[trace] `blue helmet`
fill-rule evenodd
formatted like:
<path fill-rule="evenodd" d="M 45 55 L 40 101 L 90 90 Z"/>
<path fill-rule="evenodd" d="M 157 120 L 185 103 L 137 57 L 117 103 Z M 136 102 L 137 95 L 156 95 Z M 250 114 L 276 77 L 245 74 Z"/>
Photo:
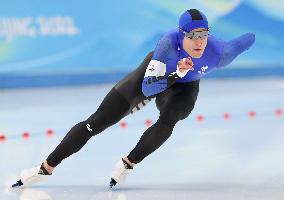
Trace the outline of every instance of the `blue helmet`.
<path fill-rule="evenodd" d="M 189 32 L 193 30 L 194 29 L 199 28 L 203 28 L 208 29 L 208 22 L 206 17 L 203 13 L 196 9 L 191 9 L 186 11 L 180 16 L 179 21 L 179 28 L 183 30 L 184 31 Z"/>

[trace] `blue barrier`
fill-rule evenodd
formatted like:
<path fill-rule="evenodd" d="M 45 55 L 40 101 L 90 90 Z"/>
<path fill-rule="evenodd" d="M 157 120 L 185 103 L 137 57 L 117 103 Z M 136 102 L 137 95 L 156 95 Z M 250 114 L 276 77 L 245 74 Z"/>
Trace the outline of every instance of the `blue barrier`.
<path fill-rule="evenodd" d="M 0 89 L 9 88 L 17 88 L 40 87 L 65 86 L 86 85 L 94 84 L 113 83 L 117 82 L 129 73 L 125 71 L 121 71 L 119 72 L 112 72 L 81 74 L 74 74 L 70 75 L 66 74 L 48 75 L 4 75 L 0 75 Z M 279 76 L 284 77 L 284 68 L 278 67 L 271 67 L 269 68 L 265 67 L 260 68 L 233 69 L 224 69 L 216 70 L 213 72 L 208 74 L 204 77 L 205 79 L 216 78 L 231 78 L 252 77 L 256 77 Z"/>

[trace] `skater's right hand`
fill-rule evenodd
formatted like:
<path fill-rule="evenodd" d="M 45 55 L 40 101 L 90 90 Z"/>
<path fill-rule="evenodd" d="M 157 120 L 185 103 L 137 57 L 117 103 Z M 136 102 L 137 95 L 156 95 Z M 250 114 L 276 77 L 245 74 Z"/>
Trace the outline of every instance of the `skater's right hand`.
<path fill-rule="evenodd" d="M 179 61 L 178 64 L 178 70 L 182 73 L 186 72 L 190 70 L 194 70 L 193 65 L 194 65 L 190 57 L 186 58 L 184 58 Z"/>

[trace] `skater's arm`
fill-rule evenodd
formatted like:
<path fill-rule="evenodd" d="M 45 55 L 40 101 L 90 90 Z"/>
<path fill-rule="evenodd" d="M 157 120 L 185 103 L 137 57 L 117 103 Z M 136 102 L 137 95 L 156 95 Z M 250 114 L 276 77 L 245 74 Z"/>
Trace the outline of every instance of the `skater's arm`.
<path fill-rule="evenodd" d="M 142 92 L 146 97 L 153 96 L 165 90 L 175 83 L 179 79 L 185 76 L 188 71 L 185 65 L 188 61 L 184 60 L 179 66 L 176 62 L 169 62 L 169 57 L 175 57 L 170 54 L 175 54 L 175 48 L 173 43 L 168 37 L 163 37 L 159 42 L 155 50 L 153 57 L 148 66 L 145 73 L 144 79 L 142 83 Z"/>
<path fill-rule="evenodd" d="M 223 42 L 223 47 L 221 51 L 221 56 L 220 61 L 218 65 L 218 67 L 222 67 L 230 64 L 235 58 L 246 50 L 247 50 L 252 46 L 255 41 L 255 35 L 252 33 L 248 33 L 228 42 Z"/>

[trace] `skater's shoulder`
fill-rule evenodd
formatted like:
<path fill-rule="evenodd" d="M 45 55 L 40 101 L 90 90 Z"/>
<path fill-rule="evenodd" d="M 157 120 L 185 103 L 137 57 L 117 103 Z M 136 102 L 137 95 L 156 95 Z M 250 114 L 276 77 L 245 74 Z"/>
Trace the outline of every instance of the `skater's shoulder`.
<path fill-rule="evenodd" d="M 174 45 L 178 45 L 178 34 L 179 32 L 177 28 L 173 29 L 172 29 L 166 32 L 162 35 L 161 40 L 162 41 L 166 42 L 174 46 Z"/>
<path fill-rule="evenodd" d="M 213 35 L 209 35 L 208 38 L 207 47 L 206 45 L 205 51 L 205 55 L 209 53 L 210 55 L 211 57 L 213 53 L 216 56 L 220 56 L 224 43 L 223 41 L 218 39 L 214 36 Z"/>
<path fill-rule="evenodd" d="M 217 37 L 211 34 L 208 36 L 207 48 L 208 47 L 218 49 L 222 48 L 225 42 Z"/>
<path fill-rule="evenodd" d="M 178 41 L 177 43 L 178 37 L 178 31 L 177 29 L 173 29 L 166 32 L 161 36 L 159 41 L 156 47 L 155 51 L 157 54 L 157 50 L 159 52 L 168 52 L 174 51 L 176 50 L 178 46 Z"/>

